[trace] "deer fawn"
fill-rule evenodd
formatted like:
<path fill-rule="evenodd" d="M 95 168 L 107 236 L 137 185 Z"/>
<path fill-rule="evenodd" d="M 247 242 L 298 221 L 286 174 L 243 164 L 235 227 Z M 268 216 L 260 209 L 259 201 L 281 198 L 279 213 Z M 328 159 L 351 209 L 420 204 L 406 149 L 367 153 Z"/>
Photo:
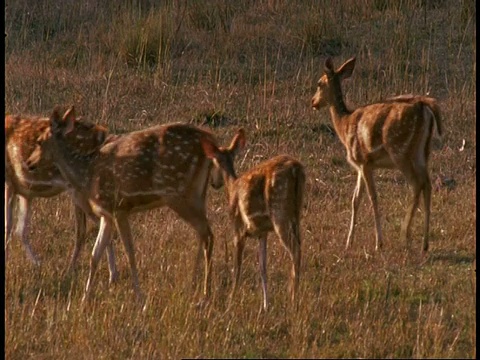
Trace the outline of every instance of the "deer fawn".
<path fill-rule="evenodd" d="M 433 127 L 436 127 L 438 135 L 442 133 L 440 111 L 435 99 L 427 97 L 406 95 L 390 98 L 385 101 L 360 107 L 352 111 L 347 108 L 344 102 L 341 85 L 343 79 L 351 77 L 355 64 L 355 58 L 351 58 L 335 71 L 332 58 L 327 58 L 324 65 L 324 75 L 319 79 L 317 90 L 312 99 L 312 107 L 317 110 L 328 105 L 334 127 L 347 152 L 347 160 L 358 172 L 357 182 L 352 201 L 352 209 L 351 222 L 346 247 L 348 248 L 353 239 L 358 207 L 363 191 L 363 182 L 366 186 L 374 212 L 376 235 L 376 249 L 382 248 L 383 240 L 377 198 L 373 176 L 373 171 L 378 168 L 395 168 L 401 171 L 413 188 L 413 197 L 401 227 L 401 237 L 409 246 L 411 221 L 419 201 L 420 194 L 423 193 L 425 217 L 424 224 L 423 251 L 428 251 L 431 187 L 428 169 L 428 160 Z"/>
<path fill-rule="evenodd" d="M 48 152 L 65 178 L 71 183 L 73 187 L 87 199 L 94 213 L 100 217 L 100 228 L 91 259 L 90 271 L 85 290 L 84 301 L 93 294 L 94 277 L 99 260 L 105 248 L 110 243 L 113 226 L 117 229 L 126 251 L 130 265 L 133 288 L 138 299 L 144 298 L 139 286 L 133 243 L 128 217 L 131 213 L 165 206 L 169 207 L 196 230 L 200 242 L 194 270 L 194 278 L 197 270 L 202 244 L 205 262 L 204 295 L 208 297 L 210 290 L 211 261 L 213 246 L 213 235 L 207 219 L 205 201 L 209 175 L 212 162 L 204 155 L 199 138 L 204 137 L 215 143 L 213 134 L 194 126 L 181 123 L 158 126 L 126 134 L 87 155 L 83 155 L 71 138 L 88 137 L 105 137 L 105 129 L 89 123 L 76 120 L 73 106 L 61 117 L 57 107 L 50 117 L 51 131 L 46 137 L 38 151 L 32 154 L 29 160 L 30 166 L 35 166 L 41 152 Z"/>
<path fill-rule="evenodd" d="M 219 148 L 208 138 L 202 138 L 202 145 L 206 155 L 214 161 L 214 166 L 211 177 L 213 187 L 218 188 L 225 184 L 229 205 L 229 211 L 235 233 L 234 241 L 236 250 L 236 255 L 234 263 L 234 281 L 230 299 L 232 300 L 239 283 L 243 253 L 246 237 L 253 237 L 259 240 L 259 262 L 263 294 L 263 310 L 267 310 L 266 249 L 266 242 L 268 233 L 274 231 L 280 239 L 292 259 L 291 280 L 290 288 L 292 302 L 294 302 L 299 283 L 301 255 L 300 218 L 305 180 L 305 174 L 303 165 L 295 159 L 286 155 L 277 156 L 258 165 L 237 178 L 234 168 L 234 159 L 236 155 L 245 145 L 245 134 L 241 128 L 228 148 Z"/>
<path fill-rule="evenodd" d="M 17 115 L 6 115 L 5 120 L 6 149 L 5 158 L 5 250 L 7 254 L 7 245 L 12 235 L 14 215 L 17 220 L 15 235 L 20 238 L 27 253 L 28 258 L 37 265 L 41 264 L 38 258 L 31 248 L 28 238 L 32 199 L 39 197 L 52 197 L 70 189 L 68 184 L 52 162 L 44 156 L 39 159 L 37 168 L 30 172 L 26 165 L 27 159 L 37 146 L 37 140 L 50 126 L 48 118 L 34 117 L 24 117 Z M 74 249 L 71 258 L 69 270 L 75 266 L 86 236 L 86 214 L 79 204 L 83 201 L 80 195 L 73 191 L 76 237 Z M 110 277 L 110 281 L 114 282 L 118 275 L 115 264 L 113 249 L 109 245 L 108 254 Z M 86 148 L 99 146 L 97 139 L 84 139 L 83 144 Z M 16 213 L 14 214 L 14 202 L 17 201 Z M 94 217 L 90 212 L 87 216 Z"/>

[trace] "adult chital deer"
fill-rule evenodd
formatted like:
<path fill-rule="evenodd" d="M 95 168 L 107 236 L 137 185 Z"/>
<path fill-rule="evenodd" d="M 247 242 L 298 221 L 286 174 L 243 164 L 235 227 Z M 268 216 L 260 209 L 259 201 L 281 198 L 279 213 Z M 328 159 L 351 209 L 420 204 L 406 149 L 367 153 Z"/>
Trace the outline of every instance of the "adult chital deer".
<path fill-rule="evenodd" d="M 87 155 L 83 155 L 71 138 L 81 136 L 104 136 L 104 129 L 89 123 L 76 120 L 73 108 L 69 108 L 62 118 L 57 107 L 50 117 L 51 131 L 36 152 L 31 155 L 28 163 L 33 167 L 41 153 L 48 152 L 65 178 L 71 183 L 73 187 L 87 199 L 94 213 L 100 217 L 100 228 L 92 255 L 89 276 L 86 286 L 84 300 L 93 294 L 95 272 L 100 258 L 106 246 L 110 243 L 113 226 L 117 229 L 126 251 L 130 265 L 133 288 L 138 299 L 144 299 L 139 284 L 131 232 L 128 218 L 131 213 L 166 206 L 173 210 L 196 230 L 200 241 L 194 272 L 194 277 L 203 245 L 205 264 L 204 295 L 208 296 L 210 291 L 211 260 L 213 245 L 213 235 L 206 216 L 205 202 L 208 180 L 212 162 L 204 155 L 199 138 L 204 137 L 215 143 L 214 135 L 194 126 L 180 123 L 158 126 L 126 134 Z"/>
<path fill-rule="evenodd" d="M 355 58 L 351 58 L 335 71 L 332 58 L 327 58 L 324 65 L 324 75 L 319 79 L 317 90 L 312 99 L 312 105 L 315 110 L 325 106 L 329 108 L 334 127 L 347 152 L 347 160 L 358 172 L 357 182 L 352 201 L 352 217 L 346 247 L 348 248 L 353 239 L 358 207 L 363 191 L 363 182 L 366 186 L 374 212 L 376 235 L 376 250 L 382 246 L 383 240 L 373 174 L 375 168 L 397 168 L 403 173 L 413 188 L 413 197 L 401 227 L 401 237 L 409 246 L 411 221 L 419 201 L 420 194 L 423 193 L 425 217 L 424 224 L 423 251 L 428 251 L 431 188 L 428 167 L 431 137 L 435 126 L 439 135 L 441 135 L 441 126 L 440 111 L 435 99 L 421 96 L 402 96 L 391 98 L 385 101 L 360 107 L 352 111 L 347 108 L 344 102 L 341 85 L 342 80 L 351 77 L 355 64 Z"/>
<path fill-rule="evenodd" d="M 86 236 L 86 221 L 87 215 L 93 218 L 93 214 L 84 212 L 80 205 L 84 200 L 79 193 L 73 191 L 52 162 L 44 156 L 39 159 L 36 169 L 30 172 L 25 162 L 38 145 L 38 139 L 50 126 L 48 118 L 13 115 L 6 115 L 5 120 L 5 225 L 5 250 L 7 254 L 7 245 L 13 235 L 20 238 L 30 260 L 39 266 L 40 261 L 31 248 L 28 238 L 32 199 L 40 197 L 53 197 L 67 190 L 72 192 L 73 197 L 76 236 L 75 245 L 70 261 L 69 270 L 75 266 Z M 118 277 L 112 247 L 108 247 L 108 254 L 110 277 L 112 283 Z M 83 146 L 85 152 L 87 148 L 95 148 L 101 145 L 98 138 L 84 138 L 79 145 Z M 14 220 L 16 220 L 16 231 L 12 234 Z"/>
<path fill-rule="evenodd" d="M 266 259 L 267 237 L 269 232 L 274 231 L 280 239 L 292 259 L 291 280 L 290 289 L 292 302 L 295 302 L 295 297 L 298 290 L 301 256 L 300 217 L 302 205 L 305 180 L 305 174 L 303 165 L 295 159 L 286 155 L 277 156 L 261 163 L 237 178 L 234 168 L 234 160 L 236 155 L 245 145 L 245 135 L 243 129 L 240 129 L 228 148 L 219 148 L 209 138 L 202 138 L 202 145 L 206 155 L 214 160 L 214 168 L 211 175 L 213 187 L 218 188 L 225 184 L 229 205 L 229 211 L 235 233 L 234 241 L 236 249 L 236 254 L 234 264 L 234 281 L 230 299 L 232 300 L 237 288 L 240 277 L 242 258 L 246 237 L 253 237 L 259 240 L 259 262 L 263 294 L 263 310 L 267 309 Z"/>

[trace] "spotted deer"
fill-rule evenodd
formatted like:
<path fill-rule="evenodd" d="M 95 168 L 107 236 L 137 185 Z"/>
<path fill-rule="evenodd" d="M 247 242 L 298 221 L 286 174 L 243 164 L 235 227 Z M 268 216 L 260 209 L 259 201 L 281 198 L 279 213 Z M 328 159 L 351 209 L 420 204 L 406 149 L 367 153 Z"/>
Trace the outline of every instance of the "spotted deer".
<path fill-rule="evenodd" d="M 327 58 L 324 65 L 324 74 L 320 77 L 316 92 L 312 99 L 312 108 L 317 109 L 328 106 L 335 130 L 346 149 L 348 162 L 358 173 L 356 187 L 353 193 L 351 222 L 346 245 L 347 250 L 353 239 L 358 207 L 365 185 L 373 208 L 376 234 L 376 249 L 382 248 L 383 241 L 378 204 L 373 175 L 374 170 L 380 168 L 399 169 L 413 188 L 413 196 L 401 227 L 401 237 L 409 247 L 411 222 L 419 201 L 419 197 L 423 192 L 424 208 L 424 226 L 423 251 L 427 251 L 429 246 L 429 232 L 431 188 L 428 166 L 431 140 L 434 126 L 440 137 L 442 133 L 440 111 L 435 99 L 423 96 L 403 95 L 391 98 L 384 101 L 367 105 L 351 110 L 345 105 L 342 92 L 342 81 L 351 76 L 355 65 L 355 58 L 351 58 L 335 71 L 332 58 Z"/>
<path fill-rule="evenodd" d="M 33 199 L 41 197 L 46 198 L 55 196 L 65 191 L 71 192 L 73 197 L 76 236 L 74 249 L 70 261 L 69 270 L 74 268 L 85 240 L 87 226 L 86 222 L 87 216 L 98 222 L 91 213 L 86 214 L 79 204 L 84 201 L 79 193 L 73 191 L 52 162 L 44 156 L 40 157 L 36 170 L 30 171 L 27 166 L 27 160 L 38 145 L 37 140 L 50 126 L 48 118 L 33 116 L 7 115 L 5 119 L 5 212 L 5 251 L 7 255 L 7 245 L 13 235 L 20 238 L 29 259 L 37 265 L 41 264 L 38 257 L 31 248 L 28 238 L 31 210 L 31 204 Z M 107 252 L 109 261 L 110 279 L 112 283 L 118 276 L 115 264 L 113 250 L 110 245 Z M 83 151 L 100 146 L 99 138 L 85 138 L 79 141 L 79 146 L 83 146 Z M 16 220 L 15 232 L 12 234 L 14 220 Z"/>
<path fill-rule="evenodd" d="M 234 241 L 236 252 L 234 263 L 234 282 L 229 301 L 233 299 L 239 284 L 243 252 L 246 238 L 251 237 L 256 238 L 259 243 L 258 253 L 263 296 L 262 310 L 267 310 L 268 303 L 267 296 L 267 288 L 266 265 L 267 237 L 269 232 L 275 232 L 283 245 L 288 252 L 292 262 L 290 291 L 292 303 L 294 303 L 299 284 L 301 255 L 300 218 L 303 198 L 305 179 L 304 167 L 300 162 L 288 155 L 277 156 L 261 163 L 238 177 L 235 172 L 234 165 L 235 155 L 244 148 L 246 140 L 244 130 L 240 129 L 232 141 L 229 147 L 218 147 L 208 138 L 202 138 L 202 145 L 207 157 L 213 159 L 214 165 L 211 176 L 212 185 L 217 189 L 225 184 L 229 207 L 229 212 L 234 228 Z"/>
<path fill-rule="evenodd" d="M 104 129 L 83 121 L 76 120 L 75 113 L 72 106 L 62 118 L 57 107 L 50 117 L 50 130 L 38 151 L 32 154 L 29 160 L 29 166 L 34 167 L 41 153 L 47 152 L 63 175 L 75 189 L 87 199 L 92 210 L 100 219 L 100 228 L 92 255 L 89 276 L 86 284 L 84 300 L 90 298 L 94 291 L 94 278 L 98 263 L 106 246 L 110 243 L 113 227 L 117 229 L 126 251 L 130 266 L 133 289 L 138 299 L 143 301 L 144 295 L 140 289 L 130 226 L 128 217 L 132 213 L 165 206 L 170 208 L 195 229 L 200 241 L 194 271 L 194 278 L 203 247 L 205 264 L 204 275 L 204 294 L 207 298 L 211 290 L 210 280 L 213 243 L 213 235 L 207 219 L 205 201 L 210 170 L 212 161 L 204 155 L 199 139 L 204 137 L 215 143 L 215 138 L 213 134 L 192 125 L 178 123 L 157 126 L 125 134 L 89 154 L 82 154 L 76 143 L 70 139 L 80 136 L 104 136 Z"/>

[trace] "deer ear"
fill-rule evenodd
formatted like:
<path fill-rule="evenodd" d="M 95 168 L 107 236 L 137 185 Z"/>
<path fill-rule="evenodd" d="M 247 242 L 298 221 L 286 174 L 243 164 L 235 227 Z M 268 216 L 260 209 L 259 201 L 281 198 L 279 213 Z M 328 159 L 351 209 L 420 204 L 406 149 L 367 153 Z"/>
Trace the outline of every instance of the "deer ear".
<path fill-rule="evenodd" d="M 201 145 L 206 156 L 211 159 L 215 159 L 218 158 L 219 154 L 219 150 L 217 146 L 211 141 L 208 139 L 204 137 L 203 136 L 200 140 Z"/>
<path fill-rule="evenodd" d="M 52 126 L 56 126 L 61 124 L 63 120 L 61 116 L 60 115 L 60 110 L 59 106 L 55 106 L 55 107 L 53 110 L 51 115 L 50 116 L 50 123 Z"/>
<path fill-rule="evenodd" d="M 99 145 L 101 145 L 105 142 L 107 134 L 107 131 L 104 129 L 103 128 L 101 132 L 100 130 L 97 134 L 97 140 Z"/>
<path fill-rule="evenodd" d="M 355 66 L 356 59 L 357 58 L 353 57 L 352 58 L 348 60 L 343 64 L 342 64 L 336 72 L 340 77 L 341 81 L 342 80 L 349 78 L 352 74 Z"/>
<path fill-rule="evenodd" d="M 233 139 L 229 148 L 229 150 L 235 153 L 235 154 L 242 150 L 245 146 L 246 142 L 246 138 L 244 129 L 242 128 L 237 131 L 237 133 Z"/>
<path fill-rule="evenodd" d="M 325 61 L 324 65 L 324 69 L 325 73 L 333 73 L 334 69 L 333 61 L 331 57 L 328 57 Z"/>
<path fill-rule="evenodd" d="M 63 121 L 66 127 L 65 126 L 64 135 L 65 135 L 71 132 L 74 128 L 74 124 L 76 119 L 74 106 L 71 106 L 65 113 L 63 116 Z"/>

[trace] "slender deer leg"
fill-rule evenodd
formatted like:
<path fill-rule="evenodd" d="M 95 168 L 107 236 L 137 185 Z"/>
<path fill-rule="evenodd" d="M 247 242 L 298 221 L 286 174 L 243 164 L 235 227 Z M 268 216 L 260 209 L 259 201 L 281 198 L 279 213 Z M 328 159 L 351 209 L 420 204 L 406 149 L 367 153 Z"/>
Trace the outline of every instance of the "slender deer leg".
<path fill-rule="evenodd" d="M 428 237 L 430 210 L 431 186 L 428 171 L 425 166 L 415 166 L 409 162 L 399 165 L 399 166 L 412 188 L 413 193 L 412 198 L 401 227 L 401 239 L 405 242 L 407 247 L 410 247 L 411 237 L 411 225 L 414 214 L 418 207 L 420 194 L 423 192 L 424 197 L 425 217 L 425 228 L 423 249 L 428 248 Z"/>
<path fill-rule="evenodd" d="M 133 288 L 138 300 L 143 300 L 144 298 L 139 286 L 138 272 L 137 270 L 131 232 L 130 226 L 128 220 L 128 214 L 121 212 L 117 212 L 115 216 L 114 220 L 116 227 L 125 249 L 129 262 L 131 271 L 131 275 Z"/>
<path fill-rule="evenodd" d="M 411 236 L 410 237 L 411 222 L 414 214 L 418 206 L 420 193 L 421 193 L 421 188 L 417 182 L 413 186 L 413 190 L 412 199 L 406 213 L 401 229 L 401 238 L 406 244 L 408 248 L 410 246 L 410 242 Z"/>
<path fill-rule="evenodd" d="M 380 219 L 380 215 L 378 206 L 378 202 L 372 170 L 365 166 L 363 166 L 361 172 L 367 188 L 369 197 L 373 208 L 375 225 L 376 229 L 376 245 L 375 249 L 378 250 L 382 248 L 383 244 L 383 238 Z"/>
<path fill-rule="evenodd" d="M 298 291 L 300 275 L 301 255 L 301 241 L 298 224 L 294 221 L 291 221 L 286 224 L 274 221 L 274 227 L 275 231 L 284 246 L 288 252 L 292 262 L 290 285 L 290 292 L 292 304 L 295 304 Z"/>
<path fill-rule="evenodd" d="M 225 264 L 229 265 L 228 264 L 229 255 L 228 248 L 228 243 L 226 237 L 224 239 L 224 250 L 225 260 Z"/>
<path fill-rule="evenodd" d="M 87 221 L 85 212 L 78 206 L 74 202 L 75 231 L 76 235 L 74 249 L 72 254 L 70 263 L 67 271 L 72 271 L 75 267 L 78 260 L 79 255 L 83 246 L 85 242 L 86 234 L 86 228 L 87 226 L 86 221 Z"/>
<path fill-rule="evenodd" d="M 5 183 L 5 225 L 5 260 L 7 257 L 7 247 L 9 242 L 11 238 L 12 225 L 12 216 L 14 201 L 15 196 L 10 186 Z"/>
<path fill-rule="evenodd" d="M 261 280 L 263 296 L 263 311 L 267 311 L 268 302 L 267 295 L 267 234 L 263 234 L 258 237 L 259 245 L 258 252 L 259 264 Z"/>
<path fill-rule="evenodd" d="M 87 232 L 87 217 L 91 219 L 93 222 L 98 223 L 98 218 L 94 215 L 88 202 L 78 191 L 74 191 L 72 195 L 74 208 L 76 232 L 76 239 L 74 251 L 72 255 L 72 261 L 71 259 L 69 270 L 73 270 L 75 266 L 82 248 L 85 243 Z M 113 241 L 111 241 L 106 246 L 108 264 L 110 277 L 108 282 L 111 284 L 117 281 L 119 275 L 116 268 L 115 259 L 113 248 Z"/>
<path fill-rule="evenodd" d="M 90 264 L 90 271 L 85 290 L 85 293 L 82 301 L 88 300 L 91 296 L 93 292 L 94 280 L 94 276 L 100 259 L 104 251 L 106 246 L 111 242 L 112 228 L 112 219 L 102 216 L 100 220 L 100 225 L 99 230 L 95 244 L 93 249 L 92 256 Z"/>
<path fill-rule="evenodd" d="M 352 211 L 350 227 L 346 245 L 347 250 L 352 243 L 354 235 L 354 231 L 356 223 L 357 217 L 357 212 L 363 193 L 364 186 L 363 183 L 362 174 L 359 170 L 357 177 L 357 181 L 352 200 Z"/>
<path fill-rule="evenodd" d="M 209 298 L 211 287 L 211 261 L 213 249 L 213 234 L 207 220 L 204 206 L 199 207 L 191 206 L 192 205 L 183 206 L 176 204 L 168 204 L 176 213 L 196 230 L 201 244 L 203 248 L 205 267 L 204 271 L 205 275 L 204 280 L 204 296 Z M 197 264 L 195 264 L 194 269 L 197 268 Z"/>
<path fill-rule="evenodd" d="M 107 246 L 106 245 L 107 258 L 109 269 L 109 283 L 110 285 L 116 282 L 117 282 L 119 275 L 116 265 L 114 253 L 113 248 L 113 238 Z"/>
<path fill-rule="evenodd" d="M 17 194 L 18 202 L 18 217 L 16 230 L 16 234 L 21 240 L 29 258 L 37 267 L 41 264 L 39 260 L 31 248 L 28 238 L 29 229 L 31 212 L 30 201 L 26 198 Z"/>
<path fill-rule="evenodd" d="M 235 234 L 234 243 L 235 250 L 234 267 L 234 277 L 232 289 L 229 297 L 231 302 L 232 302 L 238 288 L 240 280 L 243 253 L 245 245 L 245 237 L 239 234 Z"/>
<path fill-rule="evenodd" d="M 292 290 L 292 296 L 291 294 L 292 303 L 296 304 L 297 295 L 298 293 L 299 283 L 301 272 L 301 241 L 300 234 L 299 223 L 295 222 L 292 222 L 291 225 L 292 230 L 291 234 L 292 238 L 292 263 L 293 263 L 291 272 Z"/>
<path fill-rule="evenodd" d="M 198 243 L 197 252 L 193 269 L 192 278 L 192 283 L 191 281 L 193 293 L 196 294 L 198 287 L 198 281 L 199 269 L 200 261 L 203 256 L 203 250 L 202 243 L 199 241 Z"/>
<path fill-rule="evenodd" d="M 424 202 L 425 219 L 424 220 L 424 230 L 423 249 L 425 252 L 428 251 L 429 245 L 429 228 L 430 214 L 431 192 L 431 182 L 429 177 L 428 174 L 427 174 L 423 190 Z"/>

